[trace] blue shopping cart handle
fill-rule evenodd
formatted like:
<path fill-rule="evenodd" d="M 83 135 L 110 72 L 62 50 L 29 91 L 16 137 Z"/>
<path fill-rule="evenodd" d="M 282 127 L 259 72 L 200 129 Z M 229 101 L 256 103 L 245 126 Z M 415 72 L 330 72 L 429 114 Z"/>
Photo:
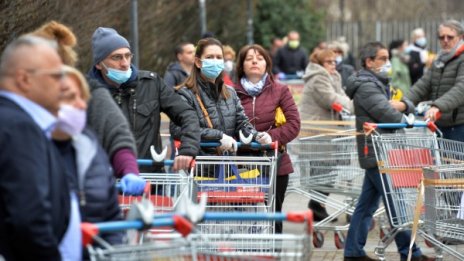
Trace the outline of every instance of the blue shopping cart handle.
<path fill-rule="evenodd" d="M 364 123 L 364 127 L 365 131 L 369 131 L 373 130 L 377 128 L 384 129 L 393 129 L 410 128 L 414 127 L 423 128 L 428 128 L 433 132 L 437 131 L 438 129 L 434 122 L 430 121 L 416 121 L 412 124 L 404 123 L 370 123 L 368 122 Z"/>
<path fill-rule="evenodd" d="M 256 149 L 275 149 L 275 142 L 273 142 L 270 144 L 263 145 L 257 142 L 251 142 L 250 144 L 246 144 L 242 142 L 237 142 L 237 146 L 240 148 L 241 147 L 250 147 Z M 219 142 L 201 142 L 200 145 L 201 147 L 206 148 L 217 147 L 221 146 L 221 143 Z"/>
<path fill-rule="evenodd" d="M 158 164 L 166 166 L 173 166 L 174 162 L 173 160 L 164 160 L 161 162 L 155 162 L 154 160 L 150 159 L 137 159 L 137 164 L 140 166 L 152 166 Z"/>
<path fill-rule="evenodd" d="M 94 224 L 98 229 L 100 233 L 122 231 L 132 229 L 137 229 L 137 230 L 145 228 L 143 221 L 139 220 L 127 220 L 125 221 L 117 221 L 97 223 Z M 152 227 L 171 227 L 175 225 L 174 219 L 169 217 L 165 217 L 163 218 L 158 218 L 154 219 L 150 225 Z"/>

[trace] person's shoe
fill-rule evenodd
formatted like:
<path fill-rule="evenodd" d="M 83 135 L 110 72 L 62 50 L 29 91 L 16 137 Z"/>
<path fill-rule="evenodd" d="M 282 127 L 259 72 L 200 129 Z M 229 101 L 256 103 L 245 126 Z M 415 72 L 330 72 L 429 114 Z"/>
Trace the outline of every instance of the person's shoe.
<path fill-rule="evenodd" d="M 316 221 L 321 221 L 328 217 L 329 215 L 324 207 L 319 203 L 315 201 L 310 200 L 308 204 L 308 208 L 312 210 L 313 214 L 313 220 Z"/>
<path fill-rule="evenodd" d="M 356 257 L 344 257 L 344 261 L 370 261 L 377 260 L 379 259 L 372 258 L 367 255 L 366 256 Z"/>

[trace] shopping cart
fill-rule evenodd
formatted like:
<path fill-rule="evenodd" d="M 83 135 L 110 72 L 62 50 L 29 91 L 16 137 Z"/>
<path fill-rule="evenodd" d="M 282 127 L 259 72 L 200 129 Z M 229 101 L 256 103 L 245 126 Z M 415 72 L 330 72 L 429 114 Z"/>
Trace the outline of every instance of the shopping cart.
<path fill-rule="evenodd" d="M 427 240 L 433 244 L 437 253 L 437 256 L 442 257 L 443 250 L 460 260 L 464 260 L 464 170 L 464 164 L 452 164 L 447 165 L 428 167 L 424 168 L 424 182 L 425 189 L 424 204 L 425 210 L 423 228 L 425 230 Z"/>
<path fill-rule="evenodd" d="M 202 234 L 197 230 L 193 228 L 190 222 L 180 216 L 174 215 L 170 217 L 155 218 L 149 226 L 173 226 L 178 233 L 157 234 L 153 235 L 141 244 L 131 245 L 111 246 L 98 237 L 98 233 L 135 229 L 142 229 L 148 226 L 142 222 L 137 220 L 133 221 L 111 222 L 95 224 L 83 224 L 84 243 L 88 249 L 92 260 L 259 260 L 309 260 L 311 252 L 312 213 L 309 211 L 298 213 L 254 213 L 246 214 L 234 212 L 224 212 L 218 213 L 210 212 L 204 213 L 203 220 L 208 221 L 220 220 L 225 221 L 243 221 L 247 220 L 260 221 L 286 221 L 303 224 L 303 233 L 299 235 L 286 234 L 272 235 L 226 234 Z M 91 245 L 92 241 L 98 244 Z"/>
<path fill-rule="evenodd" d="M 423 133 L 402 133 L 380 134 L 374 131 L 372 137 L 375 153 L 382 179 L 383 190 L 386 200 L 389 219 L 393 228 L 391 231 L 386 227 L 381 228 L 381 240 L 379 245 L 376 249 L 376 253 L 383 261 L 385 248 L 391 243 L 398 232 L 411 229 L 413 224 L 416 202 L 419 195 L 417 188 L 423 176 L 423 167 L 447 165 L 464 162 L 464 143 L 438 138 L 434 131 L 438 130 L 432 122 L 416 122 L 413 124 L 400 123 L 396 124 L 366 124 L 365 127 L 371 131 L 377 128 L 382 128 L 399 129 L 407 127 L 427 127 L 433 132 Z M 421 225 L 418 232 L 422 237 L 428 238 Z M 424 220 L 423 213 L 421 213 L 419 220 Z"/>
<path fill-rule="evenodd" d="M 344 247 L 345 236 L 343 232 L 348 230 L 349 225 L 331 225 L 331 221 L 343 214 L 350 215 L 353 213 L 356 201 L 361 192 L 362 183 L 364 178 L 364 172 L 359 165 L 355 136 L 351 135 L 347 136 L 343 135 L 321 135 L 302 138 L 287 145 L 287 150 L 291 157 L 294 168 L 294 173 L 290 176 L 287 193 L 295 193 L 311 199 L 335 210 L 329 217 L 315 224 L 314 229 L 315 233 L 313 237 L 315 247 L 322 247 L 324 242 L 324 235 L 321 231 L 334 231 L 334 238 L 336 247 L 340 249 Z M 333 197 L 328 197 L 323 193 L 332 193 L 343 196 L 343 200 Z M 376 216 L 383 212 L 380 209 Z"/>
<path fill-rule="evenodd" d="M 245 149 L 260 150 L 264 149 L 262 156 L 198 156 L 196 159 L 193 176 L 192 191 L 193 191 L 192 198 L 194 201 L 202 193 L 206 193 L 208 200 L 207 211 L 239 211 L 244 213 L 263 212 L 271 213 L 274 212 L 277 145 L 275 142 L 270 145 L 263 146 L 256 143 L 247 144 L 239 143 L 239 149 L 243 151 Z M 239 233 L 250 233 L 254 234 L 261 233 L 272 234 L 274 226 L 272 222 L 265 221 L 261 222 L 255 221 L 247 221 L 236 223 L 225 223 L 225 221 L 212 221 L 198 225 L 202 233 L 210 234 Z M 215 147 L 219 145 L 218 143 L 202 143 L 202 146 L 210 146 Z"/>

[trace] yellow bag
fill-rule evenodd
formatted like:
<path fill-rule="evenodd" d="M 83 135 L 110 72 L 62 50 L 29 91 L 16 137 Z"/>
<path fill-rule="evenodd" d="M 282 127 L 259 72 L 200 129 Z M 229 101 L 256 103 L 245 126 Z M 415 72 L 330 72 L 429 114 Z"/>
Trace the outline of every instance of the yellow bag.
<path fill-rule="evenodd" d="M 277 107 L 275 113 L 276 111 L 275 118 L 275 126 L 278 127 L 279 127 L 286 123 L 286 119 L 282 109 L 281 107 Z"/>
<path fill-rule="evenodd" d="M 391 86 L 391 100 L 400 101 L 402 99 L 403 95 L 403 93 L 401 89 Z"/>

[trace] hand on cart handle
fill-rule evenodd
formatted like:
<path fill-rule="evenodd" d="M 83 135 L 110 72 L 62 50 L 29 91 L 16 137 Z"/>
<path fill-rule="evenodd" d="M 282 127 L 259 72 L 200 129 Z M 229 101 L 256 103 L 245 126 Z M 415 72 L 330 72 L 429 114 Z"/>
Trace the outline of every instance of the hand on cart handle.
<path fill-rule="evenodd" d="M 266 132 L 258 132 L 258 134 L 256 136 L 256 141 L 262 145 L 267 145 L 272 143 L 272 139 L 270 135 Z"/>
<path fill-rule="evenodd" d="M 339 113 L 342 112 L 347 113 L 345 114 L 350 114 L 350 111 L 344 108 L 342 104 L 335 102 L 334 101 L 331 105 L 332 110 L 334 110 L 334 111 Z"/>
<path fill-rule="evenodd" d="M 175 171 L 185 170 L 193 168 L 195 164 L 195 162 L 192 156 L 184 155 L 179 155 L 174 158 L 173 169 Z"/>
<path fill-rule="evenodd" d="M 126 174 L 121 180 L 120 183 L 120 187 L 123 194 L 134 195 L 141 195 L 145 190 L 145 188 L 147 184 L 146 180 L 133 173 L 128 173 L 130 174 Z"/>
<path fill-rule="evenodd" d="M 441 116 L 441 112 L 440 112 L 439 108 L 435 107 L 436 106 L 431 106 L 424 115 L 424 118 L 427 120 L 434 121 L 438 120 Z"/>

